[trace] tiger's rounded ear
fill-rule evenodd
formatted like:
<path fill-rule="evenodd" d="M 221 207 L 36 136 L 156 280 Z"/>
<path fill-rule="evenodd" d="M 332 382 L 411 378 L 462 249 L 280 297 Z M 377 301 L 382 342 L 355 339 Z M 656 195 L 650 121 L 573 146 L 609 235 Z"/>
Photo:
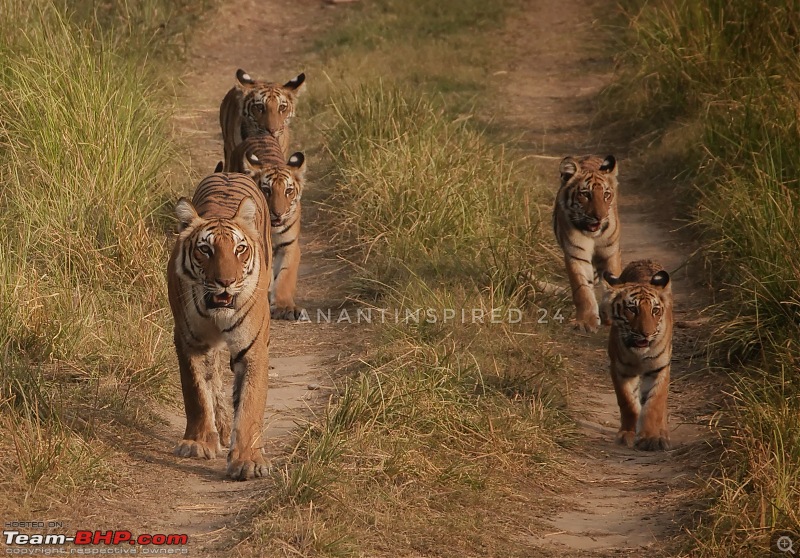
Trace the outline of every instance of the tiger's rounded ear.
<path fill-rule="evenodd" d="M 651 279 L 650 282 L 651 285 L 661 288 L 666 288 L 670 281 L 670 276 L 665 270 L 661 270 L 654 274 Z"/>
<path fill-rule="evenodd" d="M 240 203 L 233 219 L 239 222 L 254 227 L 258 209 L 255 201 L 250 197 L 245 197 Z"/>
<path fill-rule="evenodd" d="M 252 177 L 256 172 L 261 163 L 257 156 L 251 152 L 247 152 L 243 157 L 242 165 L 243 173 L 248 175 Z"/>
<path fill-rule="evenodd" d="M 219 161 L 215 168 L 214 173 L 221 173 L 223 170 L 224 166 L 223 161 Z"/>
<path fill-rule="evenodd" d="M 291 155 L 287 161 L 287 165 L 296 169 L 300 169 L 304 167 L 305 159 L 303 152 L 296 152 Z"/>
<path fill-rule="evenodd" d="M 306 169 L 305 166 L 305 158 L 303 152 L 295 152 L 287 159 L 287 164 L 292 170 L 293 177 L 302 185 L 303 181 L 304 183 Z"/>
<path fill-rule="evenodd" d="M 175 212 L 179 222 L 178 232 L 181 232 L 192 225 L 196 221 L 200 219 L 200 218 L 190 200 L 183 196 L 176 204 L 175 208 Z"/>
<path fill-rule="evenodd" d="M 250 75 L 241 68 L 236 70 L 236 77 L 240 84 L 245 85 L 253 85 L 256 83 Z"/>
<path fill-rule="evenodd" d="M 606 270 L 603 273 L 603 278 L 609 286 L 614 286 L 618 285 L 622 283 L 618 277 Z"/>
<path fill-rule="evenodd" d="M 292 90 L 297 94 L 301 93 L 301 88 L 304 83 L 306 78 L 305 73 L 300 73 L 299 75 L 285 83 L 283 87 Z"/>
<path fill-rule="evenodd" d="M 560 175 L 563 183 L 565 183 L 576 173 L 578 169 L 576 161 L 570 156 L 563 158 L 560 164 L 559 169 Z"/>
<path fill-rule="evenodd" d="M 610 173 L 617 174 L 617 166 L 615 157 L 612 155 L 608 155 L 603 161 L 599 169 L 601 171 Z"/>

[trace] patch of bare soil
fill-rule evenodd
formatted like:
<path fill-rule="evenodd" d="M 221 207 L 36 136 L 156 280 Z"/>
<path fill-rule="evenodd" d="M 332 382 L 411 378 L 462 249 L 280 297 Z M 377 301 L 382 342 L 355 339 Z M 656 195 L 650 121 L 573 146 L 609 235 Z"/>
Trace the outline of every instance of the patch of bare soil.
<path fill-rule="evenodd" d="M 669 184 L 653 184 L 637 164 L 627 139 L 607 133 L 594 117 L 598 92 L 609 83 L 612 73 L 608 34 L 616 4 L 605 0 L 567 0 L 530 3 L 514 22 L 507 37 L 514 54 L 507 74 L 502 122 L 521 139 L 518 146 L 535 161 L 540 175 L 557 190 L 559 161 L 566 155 L 615 155 L 619 162 L 621 192 L 619 196 L 623 262 L 648 258 L 658 260 L 672 275 L 675 300 L 675 332 L 669 405 L 672 451 L 651 453 L 615 446 L 614 439 L 619 423 L 619 412 L 608 371 L 607 328 L 588 336 L 564 328 L 562 349 L 571 375 L 567 389 L 570 414 L 579 417 L 580 438 L 572 453 L 573 489 L 563 497 L 558 514 L 544 518 L 551 529 L 533 541 L 545 552 L 555 552 L 561 556 L 617 556 L 668 555 L 677 536 L 691 527 L 691 491 L 699 470 L 708 458 L 708 442 L 714 437 L 708 423 L 716 408 L 711 386 L 696 373 L 702 360 L 702 311 L 707 305 L 705 293 L 687 260 L 695 248 L 673 217 L 674 211 L 653 190 Z"/>

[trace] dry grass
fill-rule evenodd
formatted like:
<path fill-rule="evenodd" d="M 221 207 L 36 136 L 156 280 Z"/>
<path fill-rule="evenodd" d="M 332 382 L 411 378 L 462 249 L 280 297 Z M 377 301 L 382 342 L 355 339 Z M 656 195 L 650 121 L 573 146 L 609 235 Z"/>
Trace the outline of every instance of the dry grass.
<path fill-rule="evenodd" d="M 800 253 L 798 249 L 800 145 L 798 141 L 797 100 L 800 96 L 800 70 L 796 59 L 800 11 L 795 4 L 776 5 L 755 1 L 685 0 L 676 4 L 628 2 L 631 30 L 624 60 L 629 71 L 611 93 L 624 101 L 626 114 L 669 129 L 673 140 L 683 138 L 683 157 L 671 164 L 686 169 L 697 230 L 703 236 L 707 261 L 719 299 L 718 328 L 714 337 L 714 367 L 730 372 L 733 385 L 729 408 L 719 417 L 727 429 L 722 464 L 708 487 L 714 502 L 702 520 L 694 553 L 699 556 L 761 556 L 768 550 L 770 533 L 777 528 L 799 529 L 797 510 L 800 506 L 800 440 L 797 436 L 799 407 L 797 370 L 800 359 Z"/>
<path fill-rule="evenodd" d="M 162 214 L 164 202 L 178 186 L 169 170 L 175 159 L 168 137 L 168 110 L 156 76 L 144 62 L 157 48 L 169 48 L 169 43 L 151 36 L 146 45 L 120 39 L 137 33 L 141 38 L 160 26 L 157 10 L 142 20 L 138 10 L 150 11 L 157 3 L 126 2 L 123 10 L 100 8 L 102 13 L 91 14 L 88 3 L 74 4 L 68 14 L 60 3 L 43 0 L 20 2 L 11 0 L 0 15 L 0 201 L 0 423 L 9 436 L 2 438 L 0 472 L 6 493 L 2 513 L 19 513 L 29 507 L 65 503 L 79 491 L 108 482 L 106 459 L 112 452 L 103 440 L 122 422 L 129 427 L 147 416 L 145 400 L 161 394 L 171 356 L 168 317 L 164 307 L 167 224 Z"/>

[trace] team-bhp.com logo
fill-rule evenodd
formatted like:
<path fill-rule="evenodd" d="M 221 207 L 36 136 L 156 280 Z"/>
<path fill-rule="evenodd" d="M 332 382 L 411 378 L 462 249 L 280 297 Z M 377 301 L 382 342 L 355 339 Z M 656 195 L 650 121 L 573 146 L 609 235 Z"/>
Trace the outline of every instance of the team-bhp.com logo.
<path fill-rule="evenodd" d="M 93 555 L 128 555 L 133 554 L 156 555 L 168 555 L 187 554 L 188 534 L 141 534 L 136 536 L 130 531 L 123 530 L 115 531 L 100 531 L 78 530 L 74 535 L 58 534 L 28 534 L 15 530 L 3 530 L 3 538 L 6 545 L 5 555 L 35 555 L 44 556 L 64 554 Z"/>

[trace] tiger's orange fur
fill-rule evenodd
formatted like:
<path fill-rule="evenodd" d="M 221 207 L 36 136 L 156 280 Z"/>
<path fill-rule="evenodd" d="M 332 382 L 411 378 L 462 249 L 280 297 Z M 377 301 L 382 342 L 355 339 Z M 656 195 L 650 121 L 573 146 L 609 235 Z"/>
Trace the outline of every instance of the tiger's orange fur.
<path fill-rule="evenodd" d="M 278 139 L 284 156 L 288 156 L 289 142 L 288 126 L 291 118 L 295 115 L 296 102 L 303 89 L 305 74 L 300 74 L 283 85 L 267 82 L 256 81 L 240 68 L 236 73 L 237 83 L 225 96 L 220 107 L 220 119 L 224 148 L 224 169 L 229 170 L 233 150 L 246 138 L 259 135 L 272 135 Z"/>
<path fill-rule="evenodd" d="M 670 437 L 667 422 L 667 400 L 670 377 L 673 327 L 673 300 L 669 274 L 658 264 L 650 260 L 640 260 L 629 263 L 618 278 L 607 271 L 604 277 L 609 286 L 603 298 L 604 312 L 610 316 L 611 322 L 608 346 L 611 376 L 620 410 L 621 424 L 617 437 L 619 443 L 645 450 L 664 450 L 670 448 Z"/>
<path fill-rule="evenodd" d="M 564 158 L 560 165 L 561 184 L 556 197 L 553 214 L 553 226 L 555 235 L 564 255 L 566 269 L 576 310 L 575 326 L 586 331 L 596 331 L 600 322 L 599 308 L 594 291 L 595 280 L 606 271 L 619 275 L 621 269 L 621 256 L 619 244 L 620 230 L 617 211 L 618 167 L 615 158 L 610 155 L 603 159 L 593 156 Z"/>
<path fill-rule="evenodd" d="M 270 311 L 267 299 L 271 278 L 270 228 L 268 222 L 268 209 L 262 194 L 250 178 L 243 175 L 212 174 L 200 182 L 191 201 L 183 197 L 176 206 L 180 232 L 167 266 L 169 302 L 175 322 L 174 339 L 178 359 L 187 423 L 183 438 L 174 451 L 178 456 L 213 458 L 231 441 L 227 457 L 227 475 L 238 480 L 266 475 L 267 467 L 261 449 L 262 426 L 267 394 Z M 224 347 L 230 352 L 230 367 L 234 375 L 233 402 L 234 413 L 232 426 L 222 392 L 221 372 L 216 364 Z"/>
<path fill-rule="evenodd" d="M 301 200 L 305 179 L 305 161 L 303 153 L 297 152 L 285 160 L 276 140 L 270 136 L 249 137 L 234 150 L 231 163 L 231 171 L 248 174 L 258 184 L 267 200 L 270 214 L 273 264 L 273 281 L 270 296 L 273 319 L 298 320 L 302 315 L 303 309 L 295 304 L 296 285 L 301 255 L 299 243 L 301 220 Z"/>

